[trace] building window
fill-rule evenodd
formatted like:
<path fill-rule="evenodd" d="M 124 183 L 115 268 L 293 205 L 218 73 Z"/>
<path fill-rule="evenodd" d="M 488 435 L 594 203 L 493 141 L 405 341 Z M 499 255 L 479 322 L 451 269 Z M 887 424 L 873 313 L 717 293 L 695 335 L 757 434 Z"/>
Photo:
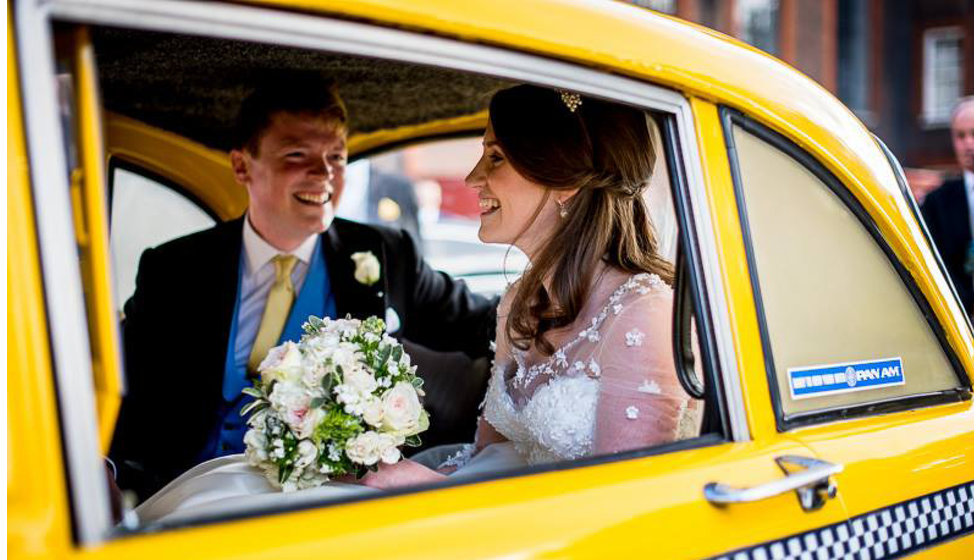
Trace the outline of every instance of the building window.
<path fill-rule="evenodd" d="M 735 26 L 736 36 L 746 42 L 773 55 L 778 55 L 778 22 L 779 0 L 737 0 L 735 7 Z"/>
<path fill-rule="evenodd" d="M 837 96 L 867 124 L 871 121 L 869 102 L 869 59 L 870 19 L 867 0 L 841 0 L 838 6 L 838 41 Z"/>
<path fill-rule="evenodd" d="M 676 15 L 677 13 L 675 0 L 632 0 L 632 3 L 636 5 L 654 10 L 665 14 Z"/>
<path fill-rule="evenodd" d="M 941 125 L 949 122 L 950 112 L 963 92 L 963 34 L 962 29 L 947 27 L 927 30 L 924 35 L 923 46 L 923 96 L 922 119 L 926 125 Z"/>

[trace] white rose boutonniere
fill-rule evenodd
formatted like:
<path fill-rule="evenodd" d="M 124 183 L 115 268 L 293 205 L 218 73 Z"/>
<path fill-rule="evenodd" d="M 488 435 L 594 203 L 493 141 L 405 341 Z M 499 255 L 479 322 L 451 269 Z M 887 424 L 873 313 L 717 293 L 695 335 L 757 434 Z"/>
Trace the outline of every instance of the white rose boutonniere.
<path fill-rule="evenodd" d="M 361 283 L 369 286 L 375 284 L 380 278 L 380 264 L 376 256 L 370 251 L 352 253 L 351 258 L 355 264 L 355 270 L 354 275 L 356 280 Z"/>

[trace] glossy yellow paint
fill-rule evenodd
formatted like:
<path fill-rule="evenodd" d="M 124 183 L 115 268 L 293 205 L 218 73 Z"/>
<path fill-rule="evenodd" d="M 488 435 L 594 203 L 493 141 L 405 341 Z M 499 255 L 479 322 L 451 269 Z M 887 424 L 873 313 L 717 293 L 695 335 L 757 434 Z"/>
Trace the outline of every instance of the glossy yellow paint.
<path fill-rule="evenodd" d="M 817 457 L 847 466 L 837 478 L 850 515 L 859 515 L 891 503 L 895 503 L 974 480 L 974 425 L 973 402 L 969 401 L 858 419 L 795 430 L 792 436 L 812 450 Z"/>
<path fill-rule="evenodd" d="M 730 167 L 717 105 L 701 98 L 690 98 L 691 106 L 694 116 L 704 181 L 714 230 L 719 263 L 727 304 L 737 363 L 742 382 L 741 390 L 744 398 L 750 434 L 753 438 L 766 439 L 774 436 L 776 423 L 769 395 L 764 356 L 758 325 L 752 286 Z"/>
<path fill-rule="evenodd" d="M 932 547 L 923 550 L 911 556 L 917 560 L 948 560 L 952 558 L 975 558 L 974 534 L 972 533 L 963 537 Z"/>
<path fill-rule="evenodd" d="M 754 485 L 784 476 L 772 459 L 777 455 L 806 452 L 792 442 L 781 441 L 763 445 L 756 443 L 720 445 L 669 454 L 476 484 L 255 519 L 234 521 L 111 542 L 97 552 L 98 558 L 132 558 L 163 549 L 173 556 L 241 557 L 259 550 L 274 558 L 311 558 L 336 556 L 340 550 L 345 558 L 490 558 L 511 557 L 618 558 L 629 554 L 661 558 L 702 557 L 801 530 L 800 517 L 813 526 L 837 522 L 844 518 L 843 508 L 833 502 L 817 513 L 802 515 L 795 494 L 787 494 L 762 502 L 719 509 L 706 503 L 701 493 L 704 483 L 720 480 L 733 485 Z M 705 527 L 724 528 L 726 533 L 711 539 L 702 538 Z"/>
<path fill-rule="evenodd" d="M 63 555 L 70 546 L 71 536 L 67 506 L 67 490 L 64 484 L 59 430 L 57 420 L 52 366 L 50 361 L 42 279 L 34 224 L 31 192 L 13 34 L 8 11 L 7 60 L 7 236 L 7 438 L 7 551 L 10 556 L 22 558 Z"/>
<path fill-rule="evenodd" d="M 110 274 L 109 231 L 105 192 L 106 183 L 103 161 L 102 122 L 93 47 L 86 27 L 79 27 L 74 34 L 77 120 L 81 169 L 73 171 L 72 190 L 76 235 L 80 253 L 80 268 L 87 295 L 86 300 L 92 356 L 92 363 L 101 449 L 104 454 L 108 453 L 121 399 L 122 384 L 118 324 Z"/>
<path fill-rule="evenodd" d="M 247 192 L 234 179 L 227 153 L 212 149 L 186 138 L 118 114 L 106 113 L 106 153 L 108 158 L 116 158 L 138 166 L 190 190 L 192 194 L 223 220 L 237 218 L 243 214 L 248 202 Z"/>
<path fill-rule="evenodd" d="M 966 318 L 958 312 L 954 297 L 908 207 L 889 164 L 864 126 L 840 101 L 809 78 L 779 60 L 734 39 L 699 26 L 619 2 L 548 0 L 473 0 L 465 3 L 448 0 L 255 0 L 256 4 L 281 6 L 378 22 L 383 25 L 402 27 L 558 58 L 671 87 L 682 92 L 736 108 L 759 120 L 803 146 L 844 182 L 882 230 L 883 236 L 912 275 L 939 318 L 953 349 L 973 379 L 973 338 Z"/>
<path fill-rule="evenodd" d="M 422 124 L 386 129 L 365 134 L 358 134 L 351 137 L 349 141 L 349 151 L 351 156 L 356 158 L 360 154 L 413 141 L 473 131 L 482 131 L 486 126 L 488 115 L 485 110 L 474 114 L 445 119 L 441 119 Z"/>

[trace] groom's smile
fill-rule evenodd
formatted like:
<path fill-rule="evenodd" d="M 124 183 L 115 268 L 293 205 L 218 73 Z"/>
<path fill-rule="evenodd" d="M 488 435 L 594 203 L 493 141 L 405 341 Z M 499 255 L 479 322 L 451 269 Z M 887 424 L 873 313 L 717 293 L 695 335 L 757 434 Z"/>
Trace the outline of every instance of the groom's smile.
<path fill-rule="evenodd" d="M 326 191 L 328 192 L 316 193 L 311 193 L 303 192 L 294 194 L 294 196 L 300 203 L 312 206 L 321 206 L 332 200 L 332 192 Z"/>

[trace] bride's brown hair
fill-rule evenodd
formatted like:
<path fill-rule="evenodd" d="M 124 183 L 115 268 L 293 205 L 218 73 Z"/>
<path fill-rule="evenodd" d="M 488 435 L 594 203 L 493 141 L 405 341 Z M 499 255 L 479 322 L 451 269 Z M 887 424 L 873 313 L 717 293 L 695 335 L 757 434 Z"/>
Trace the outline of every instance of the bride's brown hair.
<path fill-rule="evenodd" d="M 536 252 L 534 262 L 521 278 L 507 320 L 507 335 L 511 344 L 526 351 L 532 344 L 547 356 L 555 349 L 544 337 L 546 332 L 572 324 L 579 315 L 601 261 L 628 273 L 655 273 L 672 285 L 674 268 L 659 255 L 659 247 L 641 195 L 652 175 L 656 159 L 651 118 L 641 110 L 584 96 L 573 112 L 557 91 L 525 84 L 497 92 L 490 102 L 490 120 L 495 136 L 509 162 L 521 176 L 550 190 L 580 190 L 565 203 L 566 217 L 560 220 L 550 238 Z M 537 218 L 548 199 L 546 195 L 524 230 Z"/>

